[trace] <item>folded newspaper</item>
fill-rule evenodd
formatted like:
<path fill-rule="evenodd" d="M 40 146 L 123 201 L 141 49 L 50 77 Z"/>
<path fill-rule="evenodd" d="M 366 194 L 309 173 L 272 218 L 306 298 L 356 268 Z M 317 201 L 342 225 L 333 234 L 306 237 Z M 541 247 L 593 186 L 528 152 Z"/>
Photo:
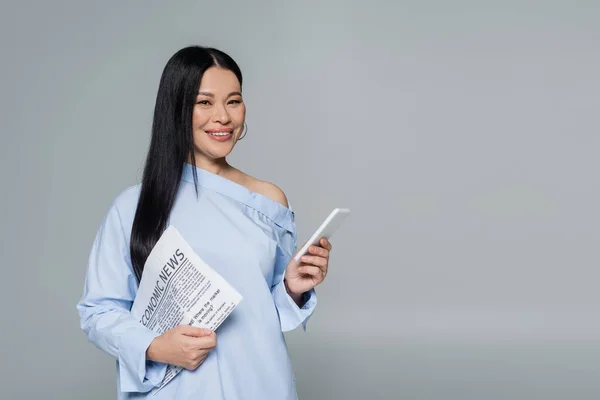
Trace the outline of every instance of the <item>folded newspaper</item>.
<path fill-rule="evenodd" d="M 136 298 L 131 309 L 132 315 L 148 328 L 160 334 L 170 329 L 182 324 L 214 330 L 225 320 L 242 300 L 242 296 L 221 276 L 198 256 L 174 226 L 170 226 L 166 229 L 147 258 Z M 181 367 L 169 365 L 164 378 L 160 385 L 153 389 L 155 393 L 161 389 L 181 371 Z"/>

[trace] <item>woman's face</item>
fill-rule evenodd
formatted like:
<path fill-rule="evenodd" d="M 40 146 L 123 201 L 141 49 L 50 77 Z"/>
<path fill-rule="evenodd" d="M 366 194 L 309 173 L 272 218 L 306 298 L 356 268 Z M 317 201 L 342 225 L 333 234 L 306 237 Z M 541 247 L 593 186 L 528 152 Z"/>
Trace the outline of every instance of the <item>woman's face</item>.
<path fill-rule="evenodd" d="M 195 153 L 196 159 L 201 158 L 212 160 L 223 158 L 229 154 L 242 133 L 245 118 L 246 108 L 242 98 L 240 84 L 234 73 L 228 70 L 216 67 L 211 67 L 205 71 L 201 81 L 199 91 L 197 95 L 192 118 Z"/>

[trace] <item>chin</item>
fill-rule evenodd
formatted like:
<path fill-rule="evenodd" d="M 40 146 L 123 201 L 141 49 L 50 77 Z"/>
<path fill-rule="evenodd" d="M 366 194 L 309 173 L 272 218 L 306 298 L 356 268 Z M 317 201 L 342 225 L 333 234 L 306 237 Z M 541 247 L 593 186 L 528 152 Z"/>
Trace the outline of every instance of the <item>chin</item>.
<path fill-rule="evenodd" d="M 215 144 L 200 144 L 199 149 L 197 146 L 196 154 L 205 157 L 212 159 L 219 159 L 223 158 L 227 156 L 232 152 L 233 148 L 233 141 L 223 143 Z"/>

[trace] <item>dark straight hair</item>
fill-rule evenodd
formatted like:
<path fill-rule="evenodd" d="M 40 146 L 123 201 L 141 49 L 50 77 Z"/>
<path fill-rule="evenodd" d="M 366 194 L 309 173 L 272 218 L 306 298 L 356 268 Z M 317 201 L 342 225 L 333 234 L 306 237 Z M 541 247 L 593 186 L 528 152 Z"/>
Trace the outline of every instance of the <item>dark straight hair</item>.
<path fill-rule="evenodd" d="M 192 114 L 203 73 L 210 67 L 218 67 L 232 71 L 237 76 L 241 88 L 242 82 L 242 74 L 237 64 L 229 55 L 215 48 L 198 46 L 190 46 L 180 50 L 169 59 L 162 73 L 156 99 L 150 143 L 144 166 L 140 194 L 132 227 L 130 243 L 131 262 L 136 276 L 140 283 L 146 259 L 166 228 L 178 190 L 184 164 L 189 161 L 195 166 Z M 197 176 L 194 168 L 193 175 L 197 193 Z"/>

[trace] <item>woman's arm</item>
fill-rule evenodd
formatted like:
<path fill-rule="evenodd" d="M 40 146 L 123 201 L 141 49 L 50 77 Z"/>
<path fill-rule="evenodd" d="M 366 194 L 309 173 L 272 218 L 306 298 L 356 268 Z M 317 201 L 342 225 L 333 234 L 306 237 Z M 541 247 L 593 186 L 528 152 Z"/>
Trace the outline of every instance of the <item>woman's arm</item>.
<path fill-rule="evenodd" d="M 97 234 L 89 257 L 88 268 L 82 296 L 77 305 L 81 328 L 92 343 L 118 360 L 120 389 L 125 392 L 148 392 L 162 381 L 166 370 L 166 364 L 151 361 L 146 358 L 146 351 L 151 343 L 158 334 L 145 327 L 131 315 L 129 311 L 134 300 L 137 288 L 137 283 L 130 264 L 128 247 L 118 208 L 114 203 L 105 217 Z"/>

